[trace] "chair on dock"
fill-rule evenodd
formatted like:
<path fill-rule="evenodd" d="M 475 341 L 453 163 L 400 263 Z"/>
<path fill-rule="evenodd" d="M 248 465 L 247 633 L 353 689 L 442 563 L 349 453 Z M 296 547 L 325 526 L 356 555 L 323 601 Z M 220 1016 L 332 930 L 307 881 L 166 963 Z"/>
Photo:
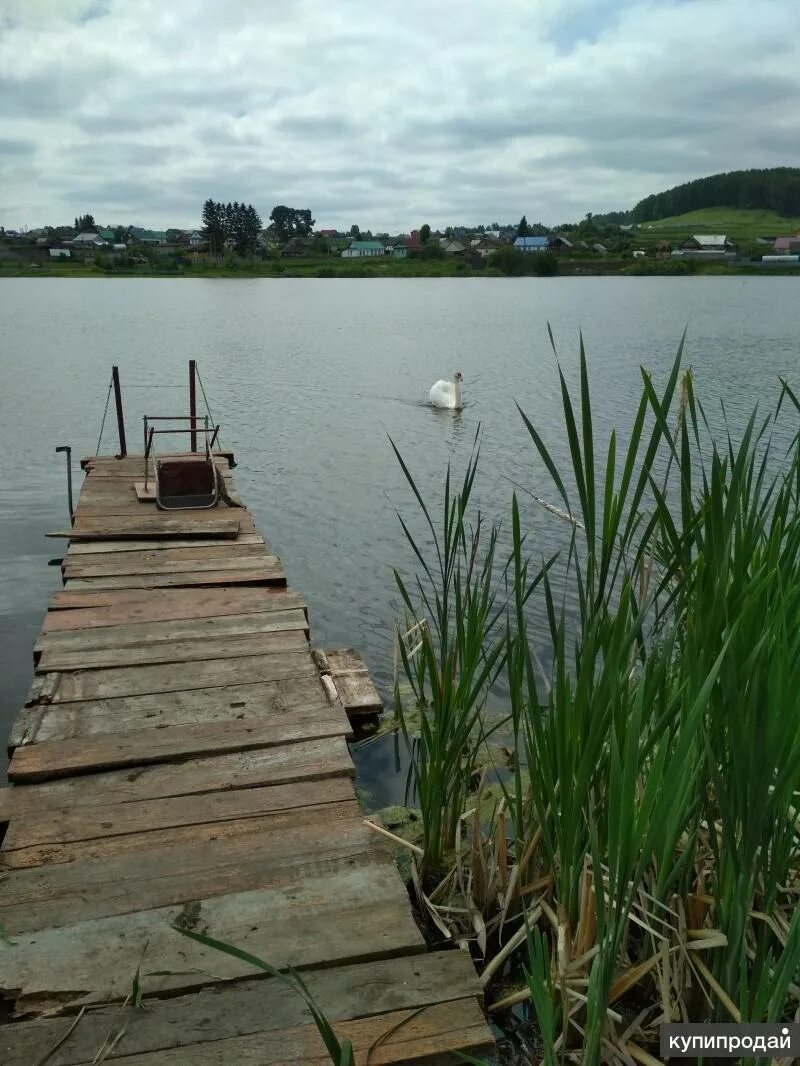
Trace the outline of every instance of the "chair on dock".
<path fill-rule="evenodd" d="M 145 436 L 144 485 L 136 487 L 141 500 L 155 500 L 157 507 L 164 510 L 203 509 L 215 507 L 221 497 L 227 499 L 223 480 L 215 464 L 212 451 L 219 432 L 219 426 L 211 427 L 208 416 L 150 416 L 144 415 Z M 168 434 L 179 434 L 187 432 L 191 434 L 193 450 L 191 454 L 157 454 L 156 437 Z M 204 452 L 194 453 L 197 435 L 204 436 Z M 186 426 L 167 425 L 156 427 L 153 422 L 164 423 L 187 422 Z M 150 466 L 151 460 L 153 473 L 151 489 Z"/>

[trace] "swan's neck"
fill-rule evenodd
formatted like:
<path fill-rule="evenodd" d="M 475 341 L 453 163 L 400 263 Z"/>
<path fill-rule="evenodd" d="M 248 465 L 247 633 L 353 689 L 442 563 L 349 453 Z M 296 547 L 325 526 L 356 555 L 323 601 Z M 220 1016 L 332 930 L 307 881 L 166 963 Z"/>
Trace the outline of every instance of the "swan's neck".
<path fill-rule="evenodd" d="M 461 382 L 459 378 L 454 378 L 454 397 L 455 401 L 454 405 L 456 409 L 460 409 L 462 405 L 461 388 Z"/>

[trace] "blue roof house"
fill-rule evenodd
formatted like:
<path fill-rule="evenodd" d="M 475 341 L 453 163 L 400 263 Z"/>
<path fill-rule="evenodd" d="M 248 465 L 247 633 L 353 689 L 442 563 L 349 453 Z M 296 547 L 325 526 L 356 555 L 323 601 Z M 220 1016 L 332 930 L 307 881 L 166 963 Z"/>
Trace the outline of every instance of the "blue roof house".
<path fill-rule="evenodd" d="M 549 248 L 549 238 L 546 236 L 526 236 L 522 237 L 517 237 L 514 242 L 514 247 L 525 253 L 534 253 L 547 252 Z"/>

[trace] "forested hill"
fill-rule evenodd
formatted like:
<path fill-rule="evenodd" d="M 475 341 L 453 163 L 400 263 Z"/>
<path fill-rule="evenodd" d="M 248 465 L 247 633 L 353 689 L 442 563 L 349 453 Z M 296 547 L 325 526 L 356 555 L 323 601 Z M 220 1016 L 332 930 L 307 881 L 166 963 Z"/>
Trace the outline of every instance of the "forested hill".
<path fill-rule="evenodd" d="M 630 222 L 647 222 L 682 214 L 704 208 L 721 207 L 770 210 L 785 216 L 800 216 L 800 168 L 781 167 L 779 168 L 743 170 L 717 174 L 692 181 L 644 198 L 627 214 Z"/>

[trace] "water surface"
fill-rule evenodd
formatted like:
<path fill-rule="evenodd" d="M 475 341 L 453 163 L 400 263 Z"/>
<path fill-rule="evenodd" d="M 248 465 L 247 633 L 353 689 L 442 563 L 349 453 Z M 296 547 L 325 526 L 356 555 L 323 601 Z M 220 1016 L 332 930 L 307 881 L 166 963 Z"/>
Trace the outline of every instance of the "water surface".
<path fill-rule="evenodd" d="M 424 490 L 435 495 L 449 459 L 461 470 L 479 424 L 483 427 L 483 459 L 475 496 L 487 518 L 504 518 L 514 483 L 546 495 L 550 489 L 514 406 L 520 403 L 559 456 L 566 457 L 557 375 L 545 325 L 551 323 L 567 375 L 575 381 L 579 328 L 583 328 L 588 352 L 597 431 L 626 430 L 640 389 L 639 364 L 664 381 L 685 325 L 689 324 L 686 359 L 694 367 L 696 389 L 712 411 L 723 397 L 732 422 L 741 422 L 756 400 L 775 399 L 780 375 L 800 384 L 800 303 L 797 279 L 768 277 L 700 278 L 412 279 L 0 279 L 0 441 L 5 461 L 0 493 L 0 731 L 7 733 L 31 678 L 31 650 L 51 591 L 59 585 L 59 570 L 48 563 L 64 546 L 44 534 L 67 525 L 64 461 L 54 447 L 70 443 L 76 457 L 96 451 L 112 361 L 120 366 L 130 451 L 141 449 L 141 414 L 186 413 L 187 359 L 197 358 L 213 417 L 222 423 L 222 443 L 237 453 L 237 485 L 274 551 L 282 557 L 289 581 L 308 598 L 314 643 L 324 647 L 357 646 L 386 695 L 391 681 L 391 631 L 400 607 L 391 568 L 409 569 L 412 560 L 394 511 L 416 512 L 388 439 L 394 439 Z M 392 740 L 372 744 L 359 755 L 359 772 L 377 802 L 397 793 L 403 775 L 397 775 Z M 425 403 L 430 383 L 461 369 L 466 408 L 461 414 L 431 410 Z M 532 505 L 525 510 L 532 548 L 545 556 L 560 541 L 551 516 Z M 112 403 L 100 450 L 117 449 Z"/>

